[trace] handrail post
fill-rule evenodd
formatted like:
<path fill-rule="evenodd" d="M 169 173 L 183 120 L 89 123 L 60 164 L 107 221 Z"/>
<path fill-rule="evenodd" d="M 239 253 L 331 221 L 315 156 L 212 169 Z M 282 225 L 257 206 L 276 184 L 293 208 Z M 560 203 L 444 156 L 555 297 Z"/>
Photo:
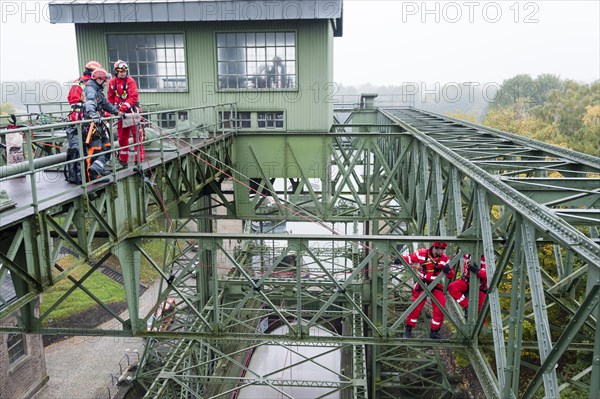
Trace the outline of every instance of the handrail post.
<path fill-rule="evenodd" d="M 25 134 L 26 144 L 27 158 L 29 167 L 28 170 L 30 178 L 31 191 L 32 195 L 32 206 L 36 214 L 38 212 L 38 208 L 37 187 L 35 173 L 35 169 L 33 153 L 32 142 L 33 131 L 31 129 Z"/>

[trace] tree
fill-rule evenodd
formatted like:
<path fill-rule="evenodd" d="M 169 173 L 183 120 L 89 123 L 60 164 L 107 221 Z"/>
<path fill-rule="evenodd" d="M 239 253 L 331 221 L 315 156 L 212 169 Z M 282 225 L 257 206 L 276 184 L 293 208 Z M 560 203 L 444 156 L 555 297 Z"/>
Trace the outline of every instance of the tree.
<path fill-rule="evenodd" d="M 600 152 L 600 127 L 598 123 L 600 111 L 600 80 L 588 85 L 571 80 L 561 80 L 556 75 L 545 74 L 533 79 L 528 75 L 521 74 L 504 81 L 494 103 L 490 107 L 484 120 L 486 125 L 526 136 L 531 138 L 598 156 Z"/>
<path fill-rule="evenodd" d="M 538 104 L 544 104 L 549 93 L 553 91 L 557 91 L 562 92 L 564 89 L 564 84 L 558 76 L 551 74 L 542 74 L 537 77 L 534 82 L 536 86 L 536 92 L 534 96 L 535 101 L 534 102 Z"/>
<path fill-rule="evenodd" d="M 496 109 L 515 104 L 520 99 L 526 99 L 523 101 L 530 102 L 535 101 L 535 97 L 538 90 L 534 81 L 529 74 L 520 74 L 504 81 L 490 106 L 491 109 Z"/>
<path fill-rule="evenodd" d="M 549 123 L 531 114 L 529 110 L 525 99 L 521 98 L 515 104 L 497 109 L 489 109 L 485 118 L 483 124 L 495 128 L 520 135 L 537 140 L 551 143 L 565 147 L 567 146 L 567 140 L 561 134 L 556 123 Z"/>
<path fill-rule="evenodd" d="M 13 104 L 9 103 L 3 103 L 1 104 L 0 105 L 0 115 L 7 115 L 14 114 L 15 112 L 15 108 Z"/>
<path fill-rule="evenodd" d="M 452 118 L 454 118 L 474 123 L 479 123 L 479 121 L 478 116 L 476 112 L 466 112 L 459 110 L 457 111 L 452 112 L 445 114 L 448 116 Z"/>

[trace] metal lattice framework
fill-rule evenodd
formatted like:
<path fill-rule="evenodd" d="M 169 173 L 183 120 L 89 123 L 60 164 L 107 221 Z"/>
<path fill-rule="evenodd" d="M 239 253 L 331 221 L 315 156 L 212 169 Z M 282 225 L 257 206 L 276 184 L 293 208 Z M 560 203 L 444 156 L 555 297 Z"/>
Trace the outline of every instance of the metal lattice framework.
<path fill-rule="evenodd" d="M 52 247 L 54 253 L 65 243 L 86 259 L 111 251 L 118 254 L 123 268 L 131 320 L 119 320 L 122 329 L 78 333 L 145 336 L 149 343 L 138 372 L 138 380 L 148 391 L 146 397 L 237 397 L 245 388 L 261 386 L 285 398 L 293 388 L 315 388 L 321 397 L 361 398 L 434 397 L 450 396 L 456 391 L 454 371 L 447 360 L 458 355 L 469 359 L 487 397 L 533 397 L 543 390 L 547 398 L 558 398 L 564 389 L 595 398 L 600 391 L 600 339 L 599 335 L 600 255 L 598 228 L 600 217 L 600 159 L 487 128 L 410 108 L 357 112 L 320 139 L 327 151 L 327 172 L 318 185 L 300 167 L 297 176 L 272 178 L 264 168 L 257 189 L 243 186 L 248 177 L 232 167 L 231 147 L 237 138 L 226 136 L 215 142 L 192 147 L 191 155 L 164 161 L 145 182 L 133 176 L 96 191 L 92 202 L 86 196 L 74 199 L 71 206 L 40 212 L 9 227 L 19 232 L 11 242 L 6 228 L 1 253 L 3 266 L 10 269 L 19 298 L 2 309 L 3 315 L 19 310 L 24 324 L 3 331 L 45 331 L 30 305 L 35 296 L 56 280 L 51 271 L 57 257 L 44 256 L 45 262 L 35 262 L 36 248 Z M 413 308 L 409 288 L 419 279 L 408 265 L 391 262 L 405 252 L 437 240 L 450 242 L 453 265 L 459 269 L 462 252 L 487 258 L 489 291 L 480 316 L 472 305 L 466 318 L 450 298 L 445 309 L 447 340 L 433 341 L 425 335 L 426 320 L 420 320 L 413 339 L 400 338 L 405 318 Z M 236 203 L 245 188 L 258 220 L 311 222 L 335 231 L 335 235 L 250 233 L 248 220 L 246 233 L 213 233 L 213 220 L 236 219 Z M 146 258 L 161 276 L 160 294 L 152 311 L 142 315 L 137 308 L 140 258 Z M 318 367 L 322 355 L 333 352 L 341 353 L 341 370 L 327 370 L 327 379 L 309 379 L 280 377 L 304 362 Z M 253 369 L 248 362 L 255 350 L 266 346 L 286 348 L 296 360 L 263 372 Z M 148 233 L 141 229 L 151 217 L 148 208 L 178 220 L 168 233 Z M 125 227 L 132 217 L 119 215 L 113 198 L 126 198 L 140 218 L 139 228 Z M 142 243 L 157 241 L 172 250 L 171 262 L 161 263 L 145 250 Z M 169 297 L 175 300 L 177 311 L 169 317 L 156 317 L 149 332 L 145 327 Z M 94 205 L 88 213 L 77 213 L 75 205 L 83 200 Z M 90 252 L 99 231 L 108 236 L 107 242 Z M 34 240 L 29 225 L 47 226 Z M 311 356 L 296 348 L 304 346 L 323 350 Z M 291 146 L 287 149 L 292 165 L 300 157 Z M 288 328 L 284 334 L 265 334 L 280 325 Z M 310 334 L 315 327 L 328 330 L 325 336 Z M 422 294 L 435 301 L 427 285 Z M 69 231 L 82 229 L 76 241 Z M 476 298 L 476 284 L 472 284 L 471 298 Z M 73 284 L 80 288 L 84 278 Z M 115 190 L 121 195 L 107 197 Z"/>

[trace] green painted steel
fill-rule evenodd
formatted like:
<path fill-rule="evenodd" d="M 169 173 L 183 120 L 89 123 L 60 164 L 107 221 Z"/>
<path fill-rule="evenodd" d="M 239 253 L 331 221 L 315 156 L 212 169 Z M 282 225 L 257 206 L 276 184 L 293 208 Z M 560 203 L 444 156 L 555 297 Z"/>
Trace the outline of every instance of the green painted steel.
<path fill-rule="evenodd" d="M 525 382 L 527 398 L 542 394 L 557 398 L 565 388 L 593 396 L 598 391 L 598 259 L 600 252 L 593 214 L 598 211 L 598 191 L 593 188 L 600 170 L 600 160 L 586 157 L 580 166 L 575 153 L 546 145 L 508 140 L 509 136 L 413 109 L 358 111 L 349 120 L 348 132 L 339 126 L 326 135 L 303 132 L 291 137 L 271 136 L 260 132 L 210 135 L 207 140 L 180 139 L 193 150 L 171 158 L 164 154 L 142 174 L 123 175 L 112 184 L 89 189 L 52 207 L 40 202 L 33 213 L 2 228 L 0 280 L 13 279 L 17 298 L 0 309 L 1 316 L 21 310 L 24 324 L 14 327 L 2 326 L 2 331 L 66 332 L 40 325 L 50 312 L 37 317 L 32 311 L 32 300 L 59 280 L 68 278 L 78 290 L 89 275 L 78 278 L 72 276 L 73 264 L 61 271 L 54 268 L 64 247 L 78 255 L 81 263 L 116 252 L 125 268 L 124 278 L 131 320 L 114 319 L 123 327 L 118 330 L 86 329 L 76 334 L 148 337 L 148 344 L 136 378 L 148 390 L 147 398 L 232 394 L 248 384 L 269 386 L 276 391 L 293 386 L 310 386 L 348 398 L 438 397 L 456 395 L 454 355 L 470 360 L 487 397 L 518 398 Z M 401 338 L 406 315 L 417 305 L 410 300 L 412 285 L 421 284 L 424 299 L 437 300 L 408 264 L 393 262 L 404 253 L 440 240 L 448 242 L 452 265 L 460 271 L 463 252 L 487 259 L 489 290 L 480 316 L 472 305 L 467 313 L 448 297 L 442 341 L 428 339 L 428 317 L 420 318 L 412 339 Z M 244 364 L 252 349 L 271 344 L 279 347 L 306 346 L 340 349 L 342 361 L 339 375 L 326 381 L 289 379 L 258 373 Z M 159 297 L 153 308 L 143 315 L 137 307 L 140 259 L 145 259 L 159 276 Z M 271 222 L 311 222 L 310 234 L 252 233 L 251 221 Z M 256 192 L 252 203 L 241 178 L 254 162 L 264 184 L 257 189 L 271 194 L 272 203 Z M 244 225 L 244 233 L 214 233 L 214 221 L 235 220 Z M 318 175 L 321 185 L 314 185 L 314 176 L 305 173 L 315 158 L 323 161 L 326 173 Z M 162 261 L 146 249 L 145 244 L 157 244 L 171 256 Z M 568 363 L 577 351 L 591 355 L 591 365 Z M 167 216 L 172 223 L 160 232 L 149 230 L 152 222 Z M 289 327 L 289 334 L 265 334 L 264 324 Z M 167 316 L 157 316 L 170 297 L 175 301 L 177 311 Z M 309 336 L 310 327 L 326 327 L 333 336 Z M 336 231 L 331 235 L 316 234 L 317 225 Z M 526 368 L 534 371 L 530 382 L 522 372 Z M 299 362 L 318 363 L 318 357 L 307 357 Z M 289 370 L 289 366 L 277 366 L 276 374 Z M 552 186 L 545 195 L 539 184 Z M 573 217 L 584 210 L 592 216 Z M 571 173 L 580 169 L 577 180 Z"/>

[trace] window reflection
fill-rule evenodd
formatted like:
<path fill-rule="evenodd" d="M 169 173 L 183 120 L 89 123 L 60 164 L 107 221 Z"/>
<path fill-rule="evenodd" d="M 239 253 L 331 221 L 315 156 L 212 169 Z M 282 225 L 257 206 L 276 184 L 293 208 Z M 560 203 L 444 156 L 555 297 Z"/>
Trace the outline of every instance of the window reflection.
<path fill-rule="evenodd" d="M 217 65 L 219 88 L 224 89 L 283 89 L 296 87 L 296 56 L 295 45 L 296 41 L 294 32 L 259 32 L 257 33 L 219 33 L 216 38 L 217 48 Z"/>
<path fill-rule="evenodd" d="M 157 90 L 178 91 L 187 89 L 187 80 L 185 64 L 184 34 L 151 34 L 143 35 L 109 34 L 107 40 L 110 60 L 109 65 L 120 59 L 125 60 L 129 66 L 131 76 L 137 81 L 139 89 L 148 91 Z"/>

